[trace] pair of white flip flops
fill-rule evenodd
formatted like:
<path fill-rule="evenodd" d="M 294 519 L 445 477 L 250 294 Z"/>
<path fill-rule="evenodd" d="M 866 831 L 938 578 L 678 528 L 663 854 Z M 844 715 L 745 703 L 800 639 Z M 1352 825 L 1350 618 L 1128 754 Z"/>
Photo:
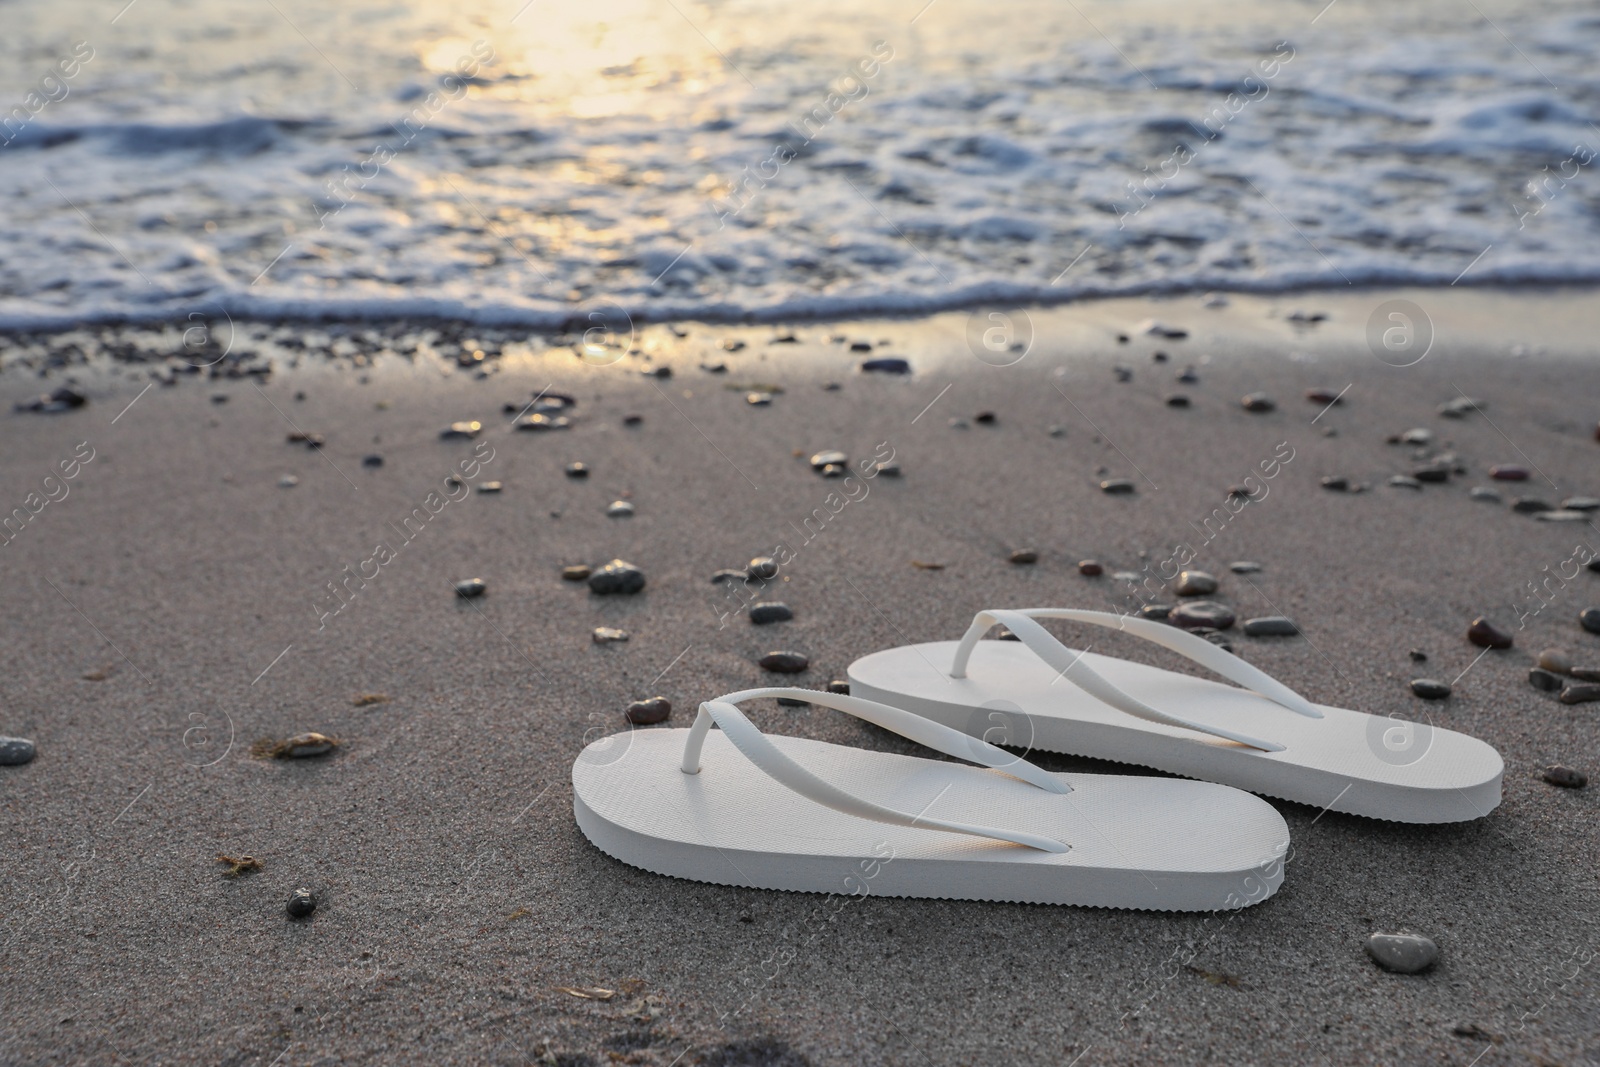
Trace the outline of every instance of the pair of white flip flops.
<path fill-rule="evenodd" d="M 858 659 L 849 669 L 851 696 L 790 688 L 753 689 L 701 703 L 693 728 L 616 733 L 586 746 L 572 768 L 577 825 L 594 845 L 623 862 L 661 874 L 726 885 L 846 894 L 996 900 L 1184 911 L 1238 908 L 1265 900 L 1281 885 L 1290 832 L 1281 815 L 1255 792 L 1338 812 L 1409 823 L 1446 823 L 1485 816 L 1500 802 L 1503 762 L 1494 748 L 1470 736 L 1421 724 L 1312 703 L 1231 653 L 1166 623 L 1092 611 L 1033 609 L 981 611 L 961 640 L 893 648 Z M 761 733 L 736 706 L 742 701 L 785 696 L 848 713 L 978 767 Z M 1120 630 L 1184 655 L 1245 689 L 1062 646 L 1036 619 L 1068 619 Z M 993 743 L 1107 759 L 1159 769 L 1185 778 L 1047 772 Z M 997 624 L 1007 627 L 1018 642 L 979 640 Z"/>

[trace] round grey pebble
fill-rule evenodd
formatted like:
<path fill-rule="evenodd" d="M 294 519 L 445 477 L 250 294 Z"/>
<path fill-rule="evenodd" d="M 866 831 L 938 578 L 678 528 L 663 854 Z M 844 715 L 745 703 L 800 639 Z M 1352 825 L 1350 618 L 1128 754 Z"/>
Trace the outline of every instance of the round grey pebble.
<path fill-rule="evenodd" d="M 1191 601 L 1172 608 L 1166 618 L 1168 622 L 1186 629 L 1209 628 L 1221 631 L 1232 627 L 1236 617 L 1232 609 L 1220 603 L 1211 601 Z"/>
<path fill-rule="evenodd" d="M 31 740 L 13 737 L 0 737 L 0 766 L 15 766 L 27 764 L 35 758 L 36 752 L 36 746 Z"/>
<path fill-rule="evenodd" d="M 461 598 L 467 599 L 479 597 L 485 594 L 487 587 L 483 579 L 473 578 L 457 581 L 454 585 L 455 594 Z"/>
<path fill-rule="evenodd" d="M 1229 564 L 1230 571 L 1237 574 L 1257 573 L 1262 569 L 1259 563 L 1252 561 L 1236 561 Z"/>
<path fill-rule="evenodd" d="M 1452 691 L 1449 684 L 1433 679 L 1420 678 L 1412 680 L 1410 687 L 1414 695 L 1424 700 L 1435 700 L 1444 699 L 1450 696 Z"/>
<path fill-rule="evenodd" d="M 1298 627 L 1291 619 L 1281 616 L 1268 616 L 1246 620 L 1243 625 L 1244 633 L 1248 636 L 1293 636 L 1299 633 Z"/>
<path fill-rule="evenodd" d="M 1478 486 L 1469 489 L 1469 495 L 1471 499 L 1488 502 L 1499 503 L 1503 500 L 1502 494 L 1489 487 Z"/>
<path fill-rule="evenodd" d="M 317 900 L 315 896 L 309 889 L 299 888 L 292 894 L 287 903 L 286 910 L 290 918 L 297 919 L 309 917 L 317 908 Z"/>
<path fill-rule="evenodd" d="M 590 591 L 598 595 L 631 594 L 637 593 L 645 587 L 646 579 L 644 572 L 632 564 L 620 559 L 614 559 L 591 575 L 588 580 Z"/>
<path fill-rule="evenodd" d="M 758 602 L 750 607 L 748 614 L 751 622 L 757 625 L 764 625 L 793 620 L 793 612 L 786 604 L 779 602 Z"/>
<path fill-rule="evenodd" d="M 1430 938 L 1414 935 L 1374 933 L 1366 941 L 1365 948 L 1370 957 L 1387 971 L 1404 974 L 1417 974 L 1432 968 L 1438 961 L 1440 954 L 1438 947 Z"/>
<path fill-rule="evenodd" d="M 1184 570 L 1179 575 L 1175 592 L 1181 596 L 1196 596 L 1214 593 L 1218 587 L 1217 579 L 1210 573 L 1198 570 Z"/>
<path fill-rule="evenodd" d="M 382 467 L 385 461 L 383 456 L 378 454 L 370 454 L 363 457 L 361 462 L 363 467 L 372 468 Z"/>
<path fill-rule="evenodd" d="M 809 666 L 809 658 L 803 654 L 790 651 L 775 651 L 762 656 L 758 662 L 761 667 L 769 672 L 790 674 L 804 672 Z"/>
<path fill-rule="evenodd" d="M 1241 399 L 1241 404 L 1245 410 L 1256 413 L 1265 413 L 1275 410 L 1276 405 L 1274 400 L 1267 393 L 1258 392 L 1248 394 Z"/>
<path fill-rule="evenodd" d="M 1560 675 L 1549 670 L 1538 667 L 1530 669 L 1528 677 L 1529 682 L 1534 688 L 1548 692 L 1558 692 L 1563 689 L 1566 683 Z"/>
<path fill-rule="evenodd" d="M 779 563 L 771 557 L 755 557 L 749 563 L 747 569 L 748 578 L 766 580 L 774 578 L 779 574 Z"/>

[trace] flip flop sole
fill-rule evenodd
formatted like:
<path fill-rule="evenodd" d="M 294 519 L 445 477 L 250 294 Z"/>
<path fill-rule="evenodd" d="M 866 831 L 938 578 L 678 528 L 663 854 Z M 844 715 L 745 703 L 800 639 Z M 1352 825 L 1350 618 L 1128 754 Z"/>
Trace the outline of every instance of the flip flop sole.
<path fill-rule="evenodd" d="M 861 795 L 877 803 L 938 818 L 970 818 L 1067 842 L 1073 847 L 1063 855 L 935 830 L 871 822 L 833 810 L 777 787 L 716 731 L 707 736 L 698 775 L 679 769 L 687 730 L 638 730 L 601 739 L 585 749 L 573 765 L 574 811 L 580 829 L 596 847 L 624 863 L 660 874 L 721 885 L 835 894 L 1049 903 L 1146 910 L 1205 911 L 1246 907 L 1272 896 L 1281 883 L 1289 829 L 1273 806 L 1241 790 L 1179 779 L 1077 774 L 1062 776 L 1074 789 L 1066 795 L 1048 794 L 995 770 L 779 736 L 771 738 L 787 755 L 829 780 L 850 781 Z"/>
<path fill-rule="evenodd" d="M 1230 741 L 1132 717 L 1100 702 L 1068 682 L 1019 642 L 979 641 L 964 679 L 951 679 L 948 673 L 958 642 L 937 642 L 885 650 L 856 660 L 847 671 L 853 695 L 899 707 L 1004 747 L 1067 753 L 1151 768 L 1333 811 L 1405 823 L 1445 823 L 1481 818 L 1500 804 L 1503 761 L 1493 747 L 1473 737 L 1432 725 L 1320 705 L 1321 720 L 1297 715 L 1252 692 L 1204 679 L 1085 651 L 1083 662 L 1129 695 L 1202 724 L 1225 727 L 1286 745 L 1284 752 L 1266 752 Z"/>

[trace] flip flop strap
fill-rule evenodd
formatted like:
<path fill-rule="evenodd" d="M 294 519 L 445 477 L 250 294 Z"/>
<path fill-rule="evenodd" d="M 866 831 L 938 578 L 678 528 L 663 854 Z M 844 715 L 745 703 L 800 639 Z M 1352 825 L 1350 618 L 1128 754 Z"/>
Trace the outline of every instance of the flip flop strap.
<path fill-rule="evenodd" d="M 1003 624 L 1049 666 L 1099 700 L 1126 713 L 1145 720 L 1180 727 L 1242 743 L 1266 751 L 1282 751 L 1284 746 L 1219 727 L 1198 723 L 1155 709 L 1120 689 L 1082 661 L 1082 654 L 1068 649 L 1034 620 L 1041 618 L 1059 618 L 1102 626 L 1138 636 L 1182 655 L 1220 675 L 1267 698 L 1290 711 L 1311 718 L 1322 718 L 1322 713 L 1306 699 L 1268 675 L 1221 648 L 1169 624 L 1110 613 L 1071 609 L 996 609 L 979 612 L 959 644 L 952 664 L 951 677 L 965 678 L 970 656 L 980 637 L 995 625 Z"/>
<path fill-rule="evenodd" d="M 994 746 L 905 711 L 855 697 L 787 687 L 776 687 L 743 691 L 702 703 L 687 741 L 681 770 L 690 774 L 699 774 L 702 748 L 711 725 L 715 723 L 746 758 L 779 783 L 818 804 L 864 819 L 902 826 L 934 829 L 1014 843 L 1053 853 L 1066 853 L 1071 846 L 1056 840 L 1024 832 L 939 819 L 888 808 L 837 787 L 809 771 L 777 747 L 734 705 L 736 701 L 766 697 L 792 697 L 851 714 L 951 755 L 1003 770 L 1053 794 L 1071 793 L 1070 787 L 1032 764 Z"/>

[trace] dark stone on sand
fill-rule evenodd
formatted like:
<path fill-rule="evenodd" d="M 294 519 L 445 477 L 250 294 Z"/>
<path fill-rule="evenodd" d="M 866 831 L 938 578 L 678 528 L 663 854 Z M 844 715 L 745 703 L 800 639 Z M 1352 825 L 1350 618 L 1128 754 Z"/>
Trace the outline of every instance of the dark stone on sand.
<path fill-rule="evenodd" d="M 1191 406 L 1191 402 L 1189 397 L 1181 394 L 1174 394 L 1166 397 L 1165 402 L 1168 407 L 1179 408 L 1187 408 Z"/>
<path fill-rule="evenodd" d="M 1592 702 L 1600 699 L 1600 684 L 1588 683 L 1567 685 L 1561 692 L 1559 699 L 1563 704 L 1575 704 Z"/>
<path fill-rule="evenodd" d="M 762 556 L 751 559 L 747 567 L 747 576 L 752 579 L 770 580 L 778 575 L 780 567 L 779 563 L 771 557 Z"/>
<path fill-rule="evenodd" d="M 36 752 L 36 745 L 30 739 L 11 737 L 0 737 L 0 766 L 17 766 L 27 764 L 35 758 Z"/>
<path fill-rule="evenodd" d="M 1572 677 L 1580 681 L 1591 682 L 1600 682 L 1600 668 L 1592 667 L 1584 667 L 1572 666 L 1568 672 Z"/>
<path fill-rule="evenodd" d="M 644 421 L 642 415 L 636 414 L 629 414 L 623 417 L 623 424 L 626 426 L 638 426 Z"/>
<path fill-rule="evenodd" d="M 1009 553 L 1008 560 L 1014 564 L 1033 564 L 1037 562 L 1038 558 L 1038 552 L 1030 549 L 1017 549 Z"/>
<path fill-rule="evenodd" d="M 475 421 L 460 421 L 452 424 L 440 432 L 440 438 L 446 440 L 458 439 L 465 440 L 476 438 L 482 429 L 482 423 Z"/>
<path fill-rule="evenodd" d="M 68 386 L 61 386 L 49 393 L 16 405 L 17 411 L 29 411 L 39 413 L 59 413 L 80 408 L 86 405 L 88 401 L 84 394 Z"/>
<path fill-rule="evenodd" d="M 1124 478 L 1105 479 L 1099 483 L 1101 490 L 1107 494 L 1120 495 L 1133 494 L 1136 490 L 1136 485 L 1132 480 Z"/>
<path fill-rule="evenodd" d="M 660 379 L 669 379 L 672 375 L 672 370 L 670 366 L 666 365 L 656 367 L 646 368 L 641 371 L 642 376 Z"/>
<path fill-rule="evenodd" d="M 1408 654 L 1411 660 L 1417 662 L 1425 662 L 1429 659 L 1426 653 L 1417 649 L 1412 649 Z"/>
<path fill-rule="evenodd" d="M 1161 621 L 1167 621 L 1173 609 L 1172 605 L 1146 604 L 1141 607 L 1138 613 L 1140 618 Z"/>
<path fill-rule="evenodd" d="M 809 462 L 814 469 L 819 469 L 831 465 L 844 465 L 849 462 L 847 454 L 837 450 L 824 450 L 811 455 Z"/>
<path fill-rule="evenodd" d="M 1535 667 L 1529 670 L 1528 680 L 1533 687 L 1540 690 L 1550 692 L 1557 692 L 1564 688 L 1566 682 L 1559 674 L 1539 667 Z"/>
<path fill-rule="evenodd" d="M 1349 478 L 1342 476 L 1325 476 L 1320 481 L 1322 488 L 1332 491 L 1343 492 L 1347 491 L 1351 488 Z"/>
<path fill-rule="evenodd" d="M 1434 700 L 1445 699 L 1451 695 L 1451 688 L 1449 684 L 1434 679 L 1421 678 L 1411 681 L 1410 690 L 1418 697 L 1427 700 Z"/>
<path fill-rule="evenodd" d="M 1425 937 L 1413 935 L 1374 933 L 1366 940 L 1365 949 L 1371 958 L 1386 970 L 1403 974 L 1415 974 L 1428 970 L 1436 964 L 1440 955 L 1438 947 L 1432 940 Z"/>
<path fill-rule="evenodd" d="M 484 481 L 486 482 L 477 483 L 475 487 L 476 491 L 481 494 L 497 494 L 503 491 L 503 483 L 496 481 Z"/>
<path fill-rule="evenodd" d="M 1197 384 L 1199 381 L 1199 376 L 1194 367 L 1190 366 L 1185 368 L 1176 375 L 1176 380 L 1183 384 Z"/>
<path fill-rule="evenodd" d="M 1297 625 L 1289 618 L 1281 616 L 1266 616 L 1246 620 L 1243 625 L 1243 631 L 1248 636 L 1293 636 L 1299 633 Z"/>
<path fill-rule="evenodd" d="M 225 404 L 229 402 L 230 397 L 226 394 L 214 394 L 211 398 L 211 402 L 214 404 Z"/>
<path fill-rule="evenodd" d="M 1483 401 L 1463 396 L 1459 396 L 1442 404 L 1436 409 L 1441 416 L 1449 418 L 1463 418 L 1467 413 L 1477 410 L 1481 410 L 1485 405 Z"/>
<path fill-rule="evenodd" d="M 840 464 L 827 464 L 816 471 L 821 477 L 830 479 L 846 477 L 850 472 L 847 466 Z"/>
<path fill-rule="evenodd" d="M 1558 787 L 1572 789 L 1582 789 L 1586 787 L 1588 779 L 1586 773 L 1558 764 L 1544 768 L 1541 778 L 1547 783 Z"/>
<path fill-rule="evenodd" d="M 993 632 L 993 636 L 995 640 L 1004 641 L 1021 642 L 1021 638 L 1004 626 L 999 626 Z"/>
<path fill-rule="evenodd" d="M 712 574 L 710 581 L 715 584 L 721 584 L 732 581 L 744 582 L 751 578 L 747 570 L 719 569 Z"/>
<path fill-rule="evenodd" d="M 563 580 L 576 582 L 588 580 L 592 572 L 591 568 L 585 564 L 563 566 L 561 573 Z"/>
<path fill-rule="evenodd" d="M 1226 630 L 1232 627 L 1235 621 L 1235 614 L 1231 609 L 1221 603 L 1210 601 L 1190 601 L 1172 608 L 1165 621 L 1186 629 L 1193 629 L 1205 627 L 1220 630 Z"/>
<path fill-rule="evenodd" d="M 293 892 L 286 905 L 286 912 L 291 919 L 300 919 L 308 917 L 313 914 L 317 907 L 317 900 L 315 896 L 309 889 L 299 888 Z"/>
<path fill-rule="evenodd" d="M 585 479 L 590 475 L 590 470 L 587 465 L 581 462 L 574 462 L 569 464 L 564 468 L 564 472 L 567 477 L 574 479 Z"/>
<path fill-rule="evenodd" d="M 1528 480 L 1530 473 L 1527 468 L 1512 464 L 1502 464 L 1489 467 L 1489 475 L 1491 479 L 1505 481 L 1523 481 Z"/>
<path fill-rule="evenodd" d="M 989 411 L 983 411 L 975 415 L 973 421 L 982 425 L 996 425 L 998 420 L 996 413 Z"/>
<path fill-rule="evenodd" d="M 1241 404 L 1246 411 L 1258 413 L 1270 412 L 1275 410 L 1276 405 L 1274 400 L 1267 394 L 1260 392 L 1248 394 L 1241 399 Z"/>
<path fill-rule="evenodd" d="M 861 371 L 904 375 L 911 373 L 911 367 L 907 359 L 896 357 L 883 357 L 866 360 L 861 365 Z"/>
<path fill-rule="evenodd" d="M 361 463 L 363 467 L 372 468 L 382 467 L 385 461 L 383 456 L 378 454 L 370 454 L 363 457 Z"/>
<path fill-rule="evenodd" d="M 718 362 L 713 364 L 700 363 L 700 368 L 703 372 L 715 374 L 726 374 L 729 368 L 725 362 Z"/>
<path fill-rule="evenodd" d="M 626 716 L 629 722 L 635 725 L 649 725 L 666 721 L 671 713 L 672 705 L 666 698 L 659 696 L 630 703 L 626 710 Z"/>
<path fill-rule="evenodd" d="M 1469 489 L 1469 497 L 1474 500 L 1487 502 L 1500 503 L 1503 499 L 1499 492 L 1489 487 L 1477 486 Z"/>
<path fill-rule="evenodd" d="M 1481 647 L 1503 649 L 1513 647 L 1513 638 L 1496 626 L 1485 617 L 1481 616 L 1471 622 L 1467 635 L 1468 639 L 1472 644 Z"/>
<path fill-rule="evenodd" d="M 572 424 L 568 416 L 534 413 L 516 421 L 515 428 L 520 431 L 542 432 L 567 429 Z"/>
<path fill-rule="evenodd" d="M 1099 576 L 1104 573 L 1103 565 L 1098 561 L 1090 559 L 1086 559 L 1079 562 L 1077 566 L 1080 574 L 1091 577 Z"/>
<path fill-rule="evenodd" d="M 1343 390 L 1339 390 L 1323 387 L 1307 389 L 1305 395 L 1308 401 L 1329 406 L 1339 405 L 1343 403 Z"/>
<path fill-rule="evenodd" d="M 1119 382 L 1127 382 L 1132 380 L 1133 376 L 1133 369 L 1125 365 L 1117 365 L 1113 367 L 1114 375 Z"/>
<path fill-rule="evenodd" d="M 1443 483 L 1448 481 L 1451 471 L 1449 465 L 1441 463 L 1429 463 L 1413 469 L 1412 476 L 1420 482 L 1431 483 Z"/>
<path fill-rule="evenodd" d="M 1234 561 L 1229 564 L 1229 570 L 1234 573 L 1241 574 L 1257 573 L 1262 569 L 1259 563 L 1252 561 Z"/>
<path fill-rule="evenodd" d="M 303 759 L 325 755 L 333 751 L 338 744 L 333 738 L 318 732 L 307 732 L 290 737 L 274 747 L 271 752 L 272 757 L 279 759 Z"/>
<path fill-rule="evenodd" d="M 787 605 L 780 602 L 759 602 L 750 606 L 748 614 L 750 621 L 757 625 L 763 625 L 792 620 L 793 612 Z"/>
<path fill-rule="evenodd" d="M 1210 573 L 1198 570 L 1184 570 L 1179 574 L 1175 592 L 1180 596 L 1198 596 L 1214 593 L 1218 587 L 1217 579 Z"/>
<path fill-rule="evenodd" d="M 850 686 L 848 681 L 835 679 L 829 682 L 826 687 L 828 692 L 833 694 L 846 695 L 850 694 Z"/>
<path fill-rule="evenodd" d="M 482 579 L 473 578 L 459 581 L 454 584 L 454 590 L 457 597 L 467 599 L 480 597 L 486 593 L 487 585 Z"/>
<path fill-rule="evenodd" d="M 1516 498 L 1510 508 L 1515 512 L 1522 514 L 1536 514 L 1555 510 L 1549 503 L 1535 498 Z"/>
<path fill-rule="evenodd" d="M 599 570 L 590 575 L 588 582 L 591 592 L 600 595 L 633 594 L 642 590 L 646 584 L 646 578 L 643 571 L 630 563 L 619 559 L 614 559 Z"/>
<path fill-rule="evenodd" d="M 849 350 L 853 352 L 870 352 L 873 346 L 870 341 L 858 340 L 850 343 Z"/>
<path fill-rule="evenodd" d="M 1583 629 L 1592 633 L 1600 633 L 1600 608 L 1588 608 L 1580 612 L 1578 619 Z"/>
<path fill-rule="evenodd" d="M 790 651 L 775 651 L 762 656 L 758 662 L 761 667 L 769 672 L 790 674 L 804 672 L 809 666 L 809 658 L 802 654 Z"/>

